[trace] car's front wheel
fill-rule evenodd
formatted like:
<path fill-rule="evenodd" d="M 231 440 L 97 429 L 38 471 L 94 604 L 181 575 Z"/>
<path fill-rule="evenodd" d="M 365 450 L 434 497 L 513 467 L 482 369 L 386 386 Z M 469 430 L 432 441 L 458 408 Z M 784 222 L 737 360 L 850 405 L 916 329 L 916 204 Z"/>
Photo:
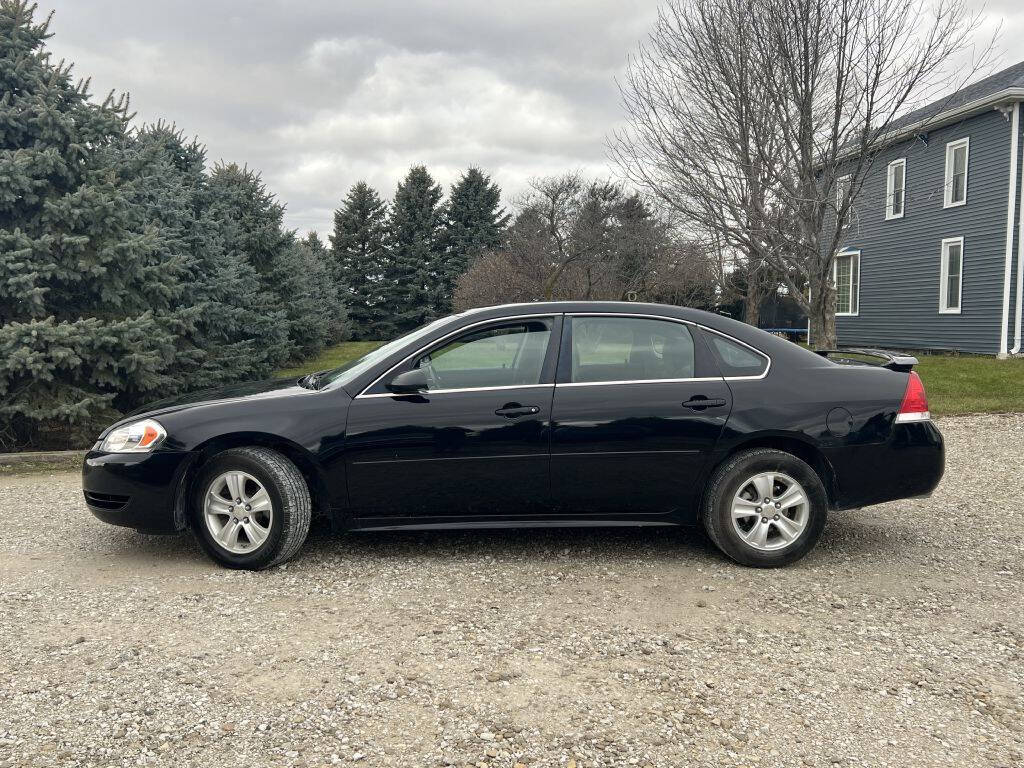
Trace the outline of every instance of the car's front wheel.
<path fill-rule="evenodd" d="M 775 567 L 789 564 L 805 556 L 816 544 L 825 526 L 828 504 L 827 495 L 821 479 L 812 467 L 794 455 L 774 449 L 755 449 L 736 454 L 724 462 L 713 475 L 709 484 L 702 518 L 707 533 L 720 550 L 740 564 L 755 567 Z"/>
<path fill-rule="evenodd" d="M 205 550 L 218 562 L 230 568 L 260 570 L 285 562 L 296 554 L 307 536 L 311 518 L 311 499 L 305 479 L 292 462 L 278 452 L 263 447 L 245 447 L 228 450 L 216 455 L 204 465 L 194 485 L 193 522 L 198 537 Z"/>

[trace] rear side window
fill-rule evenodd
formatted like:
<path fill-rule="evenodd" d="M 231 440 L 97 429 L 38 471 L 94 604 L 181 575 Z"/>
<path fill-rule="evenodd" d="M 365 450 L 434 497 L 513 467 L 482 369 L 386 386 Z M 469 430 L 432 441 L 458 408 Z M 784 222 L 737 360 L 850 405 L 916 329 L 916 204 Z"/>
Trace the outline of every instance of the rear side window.
<path fill-rule="evenodd" d="M 751 348 L 713 332 L 708 332 L 704 334 L 716 356 L 722 375 L 726 377 L 759 376 L 767 371 L 768 361 L 767 357 Z"/>
<path fill-rule="evenodd" d="M 611 317 L 573 317 L 572 322 L 572 360 L 570 381 L 574 383 L 588 383 L 626 381 L 640 381 L 693 378 L 695 369 L 694 345 L 692 336 L 687 326 L 679 323 L 643 318 Z"/>

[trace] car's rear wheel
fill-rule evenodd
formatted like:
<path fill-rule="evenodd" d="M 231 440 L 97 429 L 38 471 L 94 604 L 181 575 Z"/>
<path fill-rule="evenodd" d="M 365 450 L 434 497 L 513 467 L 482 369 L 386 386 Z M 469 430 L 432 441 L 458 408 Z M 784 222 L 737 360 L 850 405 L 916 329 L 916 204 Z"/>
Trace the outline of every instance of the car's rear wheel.
<path fill-rule="evenodd" d="M 258 570 L 285 562 L 296 554 L 307 536 L 311 517 L 311 501 L 308 487 L 302 475 L 292 462 L 278 452 L 263 447 L 247 447 L 228 450 L 216 455 L 204 465 L 194 484 L 193 521 L 198 538 L 206 551 L 218 562 L 230 568 Z"/>
<path fill-rule="evenodd" d="M 794 455 L 774 449 L 755 449 L 739 453 L 725 461 L 714 473 L 709 484 L 703 512 L 703 522 L 708 535 L 721 551 L 740 564 L 755 567 L 775 567 L 789 564 L 805 556 L 816 544 L 825 526 L 828 504 L 827 495 L 821 479 L 812 467 Z"/>

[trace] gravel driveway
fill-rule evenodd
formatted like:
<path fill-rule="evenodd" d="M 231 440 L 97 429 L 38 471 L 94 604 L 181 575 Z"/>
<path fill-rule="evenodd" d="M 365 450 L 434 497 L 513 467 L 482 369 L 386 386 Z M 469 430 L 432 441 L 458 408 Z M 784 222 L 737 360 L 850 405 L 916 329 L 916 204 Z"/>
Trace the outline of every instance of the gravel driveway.
<path fill-rule="evenodd" d="M 940 422 L 949 447 L 947 477 L 933 497 L 832 515 L 816 553 L 785 571 L 753 571 L 729 564 L 695 531 L 636 530 L 332 535 L 316 528 L 297 562 L 259 574 L 222 570 L 209 562 L 190 538 L 149 537 L 100 524 L 85 510 L 74 473 L 0 477 L 0 766 L 315 766 L 356 763 L 368 766 L 900 766 L 1019 766 L 1024 764 L 1024 486 L 1024 415 L 964 417 Z"/>

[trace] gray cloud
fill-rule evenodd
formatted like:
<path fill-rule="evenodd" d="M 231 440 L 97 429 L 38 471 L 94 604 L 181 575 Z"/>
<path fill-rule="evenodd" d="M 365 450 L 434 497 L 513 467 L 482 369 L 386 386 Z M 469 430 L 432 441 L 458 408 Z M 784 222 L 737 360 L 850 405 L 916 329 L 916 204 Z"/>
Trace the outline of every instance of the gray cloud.
<path fill-rule="evenodd" d="M 517 0 L 507 3 L 454 0 L 439 2 L 328 0 L 232 0 L 134 0 L 48 0 L 55 9 L 53 55 L 75 61 L 77 75 L 93 77 L 93 92 L 129 91 L 140 122 L 166 118 L 207 143 L 210 159 L 236 161 L 261 170 L 270 189 L 288 204 L 287 224 L 298 229 L 329 231 L 331 212 L 350 185 L 363 177 L 388 197 L 410 164 L 423 162 L 445 186 L 470 164 L 489 170 L 510 197 L 522 189 L 530 177 L 577 168 L 596 175 L 610 174 L 603 141 L 621 119 L 615 78 L 654 20 L 658 0 Z M 1024 13 L 1017 0 L 990 1 L 979 40 L 1003 18 L 1001 65 L 1024 59 Z"/>
<path fill-rule="evenodd" d="M 470 164 L 491 171 L 509 197 L 522 189 L 530 177 L 574 168 L 601 175 L 610 174 L 603 139 L 620 118 L 615 77 L 654 19 L 656 0 L 584 0 L 561 3 L 527 1 L 492 5 L 473 0 L 439 3 L 381 0 L 377 2 L 202 2 L 195 0 L 171 3 L 78 0 L 56 3 L 51 51 L 76 62 L 76 73 L 93 77 L 93 92 L 129 91 L 140 122 L 168 118 L 206 142 L 211 160 L 241 161 L 261 170 L 270 189 L 288 204 L 288 226 L 328 231 L 331 212 L 351 184 L 364 177 L 388 197 L 411 163 L 424 163 L 445 186 Z"/>

